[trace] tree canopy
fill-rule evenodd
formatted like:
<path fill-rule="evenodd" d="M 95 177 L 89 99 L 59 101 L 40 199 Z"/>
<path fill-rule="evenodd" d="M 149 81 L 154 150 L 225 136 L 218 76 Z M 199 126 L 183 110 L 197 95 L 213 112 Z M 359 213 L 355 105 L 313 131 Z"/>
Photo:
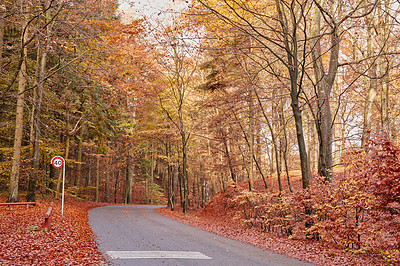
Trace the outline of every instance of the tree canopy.
<path fill-rule="evenodd" d="M 286 213 L 287 223 L 282 227 L 289 236 L 296 230 L 295 224 L 303 222 L 308 235 L 321 238 L 330 236 L 328 218 L 331 213 L 334 220 L 349 208 L 349 218 L 357 228 L 364 226 L 363 216 L 369 209 L 384 215 L 398 215 L 400 203 L 397 170 L 388 166 L 398 165 L 399 83 L 399 6 L 396 1 L 384 0 L 373 1 L 265 0 L 260 1 L 238 0 L 210 0 L 172 1 L 169 7 L 154 17 L 134 17 L 122 24 L 117 0 L 84 1 L 42 0 L 5 1 L 0 6 L 0 188 L 11 202 L 20 200 L 22 196 L 33 202 L 38 194 L 59 197 L 61 184 L 61 171 L 51 167 L 50 160 L 55 154 L 66 158 L 67 195 L 88 200 L 121 203 L 167 203 L 172 210 L 181 205 L 184 212 L 207 204 L 213 196 L 229 187 L 245 186 L 252 196 L 243 196 L 239 204 L 260 207 L 266 214 L 269 203 L 278 208 L 269 214 Z M 361 248 L 364 237 L 353 228 L 351 243 Z M 286 207 L 310 218 L 305 220 L 289 215 Z M 362 202 L 343 196 L 350 191 L 356 192 Z M 329 197 L 336 197 L 334 205 L 324 209 Z M 383 225 L 388 235 L 393 227 L 378 219 Z M 256 223 L 256 212 L 247 217 L 250 223 Z M 338 185 L 337 180 L 356 183 Z M 342 206 L 339 199 L 353 203 Z M 273 216 L 259 216 L 272 222 Z M 336 230 L 332 237 L 340 235 Z"/>

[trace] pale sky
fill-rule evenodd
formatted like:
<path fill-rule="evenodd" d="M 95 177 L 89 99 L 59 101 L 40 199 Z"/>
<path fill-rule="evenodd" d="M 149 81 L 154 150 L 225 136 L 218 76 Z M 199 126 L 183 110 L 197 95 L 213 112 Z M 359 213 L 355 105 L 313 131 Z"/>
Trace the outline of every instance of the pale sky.
<path fill-rule="evenodd" d="M 162 11 L 166 10 L 171 2 L 170 0 L 119 0 L 120 5 L 119 9 L 125 14 L 125 18 L 123 18 L 123 21 L 127 21 L 132 16 L 140 17 L 144 15 L 150 18 L 153 17 L 158 16 Z"/>

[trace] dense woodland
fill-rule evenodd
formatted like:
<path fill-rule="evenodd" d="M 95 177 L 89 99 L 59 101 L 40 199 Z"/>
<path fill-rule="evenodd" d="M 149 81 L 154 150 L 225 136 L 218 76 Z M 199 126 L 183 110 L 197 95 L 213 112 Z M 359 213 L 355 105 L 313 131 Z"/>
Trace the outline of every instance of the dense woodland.
<path fill-rule="evenodd" d="M 398 2 L 389 0 L 302 0 L 222 1 L 212 0 L 174 1 L 180 12 L 172 8 L 150 21 L 145 17 L 133 19 L 130 23 L 121 23 L 117 0 L 2 0 L 0 6 L 0 186 L 10 202 L 23 200 L 34 201 L 38 197 L 60 197 L 61 171 L 51 167 L 50 159 L 58 154 L 66 158 L 66 192 L 69 196 L 98 202 L 167 204 L 173 210 L 180 206 L 185 214 L 190 208 L 204 207 L 218 192 L 241 185 L 247 188 L 230 202 L 244 208 L 240 213 L 250 225 L 289 236 L 322 239 L 359 252 L 380 252 L 387 262 L 399 256 L 400 168 L 398 129 L 400 121 L 399 82 L 400 23 Z"/>

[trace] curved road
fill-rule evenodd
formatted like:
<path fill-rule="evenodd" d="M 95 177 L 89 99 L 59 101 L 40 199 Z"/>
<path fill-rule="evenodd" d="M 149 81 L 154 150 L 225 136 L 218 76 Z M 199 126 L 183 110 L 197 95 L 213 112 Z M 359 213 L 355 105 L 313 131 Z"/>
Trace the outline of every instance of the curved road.
<path fill-rule="evenodd" d="M 150 265 L 239 265 L 311 265 L 303 262 L 251 246 L 246 244 L 203 231 L 162 216 L 155 212 L 156 206 L 136 205 L 114 206 L 98 207 L 89 211 L 89 222 L 97 240 L 100 250 L 111 265 L 137 265 L 141 266 Z"/>

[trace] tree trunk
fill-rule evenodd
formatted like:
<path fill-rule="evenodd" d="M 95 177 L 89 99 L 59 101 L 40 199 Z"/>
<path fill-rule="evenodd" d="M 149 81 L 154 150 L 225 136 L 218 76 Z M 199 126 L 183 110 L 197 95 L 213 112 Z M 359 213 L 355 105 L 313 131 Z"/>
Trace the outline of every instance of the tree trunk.
<path fill-rule="evenodd" d="M 36 192 L 36 181 L 39 174 L 39 170 L 40 144 L 41 133 L 40 129 L 41 119 L 41 107 L 43 99 L 43 92 L 46 73 L 47 61 L 47 57 L 50 50 L 51 44 L 52 31 L 54 24 L 55 19 L 51 23 L 47 24 L 49 22 L 53 19 L 50 13 L 50 8 L 45 12 L 46 32 L 47 36 L 45 42 L 44 50 L 41 57 L 40 64 L 39 73 L 36 91 L 36 100 L 34 110 L 34 139 L 33 148 L 32 169 L 30 173 L 30 177 L 28 183 L 28 188 L 27 201 L 35 201 L 36 199 L 35 190 Z M 60 5 L 55 15 L 56 17 L 61 10 L 62 5 Z"/>
<path fill-rule="evenodd" d="M 51 191 L 56 191 L 56 178 L 57 180 L 56 174 L 58 173 L 58 169 L 54 168 L 50 162 L 49 165 L 49 169 L 50 167 L 49 176 L 49 182 L 48 186 Z"/>
<path fill-rule="evenodd" d="M 36 55 L 36 71 L 35 75 L 36 75 L 35 85 L 36 85 L 33 90 L 32 105 L 30 116 L 30 144 L 34 143 L 34 139 L 35 129 L 34 125 L 35 117 L 35 104 L 37 100 L 37 87 L 39 80 L 40 62 L 41 54 L 41 50 L 37 48 Z M 40 48 L 40 35 L 36 34 L 36 46 Z M 33 156 L 33 150 L 31 150 L 30 158 L 34 157 Z M 40 21 L 37 22 L 37 27 L 40 27 Z"/>
<path fill-rule="evenodd" d="M 14 148 L 12 162 L 12 167 L 10 179 L 10 184 L 8 202 L 19 202 L 19 196 L 18 189 L 20 173 L 21 149 L 23 134 L 23 123 L 24 103 L 25 105 L 24 97 L 24 93 L 26 86 L 26 63 L 27 49 L 25 45 L 27 38 L 27 31 L 25 31 L 25 34 L 22 36 L 21 41 L 23 51 L 22 54 L 22 62 L 21 67 L 19 72 L 18 91 L 17 97 L 16 118 L 14 138 Z M 26 27 L 26 21 L 23 22 L 22 29 L 23 33 Z"/>
<path fill-rule="evenodd" d="M 291 105 L 295 122 L 299 152 L 302 178 L 303 189 L 308 189 L 311 177 L 311 173 L 309 165 L 303 130 L 302 117 L 299 102 L 299 95 L 301 91 L 301 85 L 298 84 L 299 78 L 299 69 L 301 66 L 298 61 L 299 53 L 297 37 L 297 31 L 289 31 L 286 19 L 284 17 L 282 10 L 282 4 L 280 0 L 276 0 L 276 6 L 280 23 L 282 28 L 284 39 L 284 44 L 287 56 L 287 63 L 286 63 L 289 74 L 290 82 L 290 91 Z M 296 18 L 291 18 L 292 20 L 296 20 Z M 301 71 L 305 71 L 303 67 Z"/>
<path fill-rule="evenodd" d="M 108 203 L 109 203 L 110 199 L 109 201 L 109 176 L 110 172 L 109 169 L 111 169 L 112 165 L 112 160 L 111 158 L 109 159 L 107 158 L 105 159 L 107 168 L 105 171 L 105 202 Z"/>
<path fill-rule="evenodd" d="M 119 181 L 120 172 L 118 169 L 117 171 L 114 185 L 114 203 L 117 203 L 117 196 Z"/>
<path fill-rule="evenodd" d="M 183 169 L 183 184 L 184 192 L 183 190 L 184 195 L 183 208 L 183 213 L 187 213 L 188 211 L 188 197 L 189 193 L 188 180 L 187 161 L 187 151 L 186 142 L 183 148 L 182 147 L 183 159 L 182 165 Z"/>
<path fill-rule="evenodd" d="M 0 6 L 1 11 L 4 15 L 1 17 L 0 18 L 0 68 L 2 71 L 2 57 L 4 46 L 4 32 L 5 24 L 6 8 L 4 4 L 1 8 Z"/>
<path fill-rule="evenodd" d="M 333 154 L 332 150 L 333 140 L 333 126 L 330 102 L 331 93 L 337 73 L 339 56 L 339 38 L 336 25 L 330 25 L 331 29 L 329 35 L 331 43 L 329 65 L 327 73 L 325 73 L 324 65 L 322 60 L 321 41 L 322 36 L 321 31 L 321 10 L 316 6 L 314 7 L 313 18 L 311 28 L 311 38 L 315 40 L 312 43 L 312 52 L 313 66 L 316 80 L 318 105 L 317 115 L 318 117 L 316 125 L 319 138 L 319 158 L 318 171 L 319 175 L 325 177 L 325 181 L 332 182 L 333 162 Z"/>
<path fill-rule="evenodd" d="M 171 143 L 168 141 L 166 144 L 166 149 L 167 165 L 168 185 L 168 208 L 169 206 L 171 210 L 174 211 L 175 203 L 175 194 L 176 186 L 175 177 L 175 173 L 173 172 L 173 168 L 171 164 Z"/>
<path fill-rule="evenodd" d="M 268 189 L 268 185 L 262 167 L 263 166 L 262 161 L 262 157 L 261 155 L 262 151 L 261 147 L 262 143 L 261 138 L 261 124 L 259 121 L 257 124 L 256 130 L 257 128 L 256 141 L 256 149 L 255 162 L 263 181 L 265 189 Z"/>
<path fill-rule="evenodd" d="M 133 171 L 134 173 L 133 164 L 133 159 L 131 153 L 130 155 L 129 153 L 127 162 L 126 179 L 124 191 L 124 203 L 127 204 L 131 204 L 132 202 L 132 197 L 133 179 Z"/>
<path fill-rule="evenodd" d="M 281 124 L 283 128 L 283 157 L 285 168 L 287 181 L 290 193 L 291 192 L 293 192 L 291 185 L 289 173 L 288 160 L 288 142 L 287 137 L 286 124 L 284 112 L 284 104 L 285 104 L 282 99 L 281 110 Z"/>
<path fill-rule="evenodd" d="M 318 173 L 319 175 L 325 177 L 325 181 L 332 182 L 333 160 L 332 146 L 333 140 L 332 116 L 331 113 L 330 100 L 328 100 L 330 96 L 323 96 L 323 100 L 321 100 L 320 110 L 321 114 L 319 122 L 319 130 L 316 132 L 319 132 L 319 150 Z M 319 90 L 322 92 L 327 90 L 327 88 Z M 321 93 L 321 95 L 325 95 L 325 93 Z"/>
<path fill-rule="evenodd" d="M 178 110 L 179 120 L 179 128 L 181 136 L 182 154 L 182 172 L 183 198 L 183 213 L 187 213 L 188 211 L 188 196 L 189 192 L 188 181 L 187 160 L 188 150 L 187 146 L 189 138 L 190 135 L 187 136 L 184 125 L 183 118 L 183 114 L 181 108 Z"/>
<path fill-rule="evenodd" d="M 281 177 L 282 169 L 282 160 L 281 140 L 280 132 L 279 117 L 277 105 L 274 101 L 272 104 L 272 111 L 273 119 L 271 125 L 271 132 L 275 132 L 271 134 L 271 138 L 272 136 L 273 141 L 273 145 L 275 153 L 275 160 L 276 170 L 278 185 L 279 192 L 281 192 L 283 188 L 282 187 L 282 181 Z M 275 101 L 277 92 L 275 89 L 273 92 L 273 97 Z M 272 134 L 275 136 L 273 138 Z"/>
<path fill-rule="evenodd" d="M 308 138 L 308 145 L 309 163 L 310 167 L 315 170 L 315 154 L 314 156 L 315 150 L 315 142 L 316 144 L 314 133 L 314 127 L 310 118 L 310 116 L 307 112 L 306 114 Z"/>
<path fill-rule="evenodd" d="M 265 111 L 265 110 L 258 93 L 256 89 L 254 89 L 255 94 L 263 115 L 267 123 L 267 125 L 270 131 L 272 140 L 272 147 L 273 151 L 270 157 L 271 157 L 271 178 L 274 171 L 274 161 L 276 164 L 277 173 L 279 186 L 279 191 L 282 191 L 281 174 L 279 170 L 280 169 L 278 157 L 278 151 L 277 140 L 273 123 L 272 124 Z M 268 186 L 266 180 L 264 180 L 264 183 L 266 190 Z M 272 189 L 272 185 L 271 183 L 271 187 Z"/>
<path fill-rule="evenodd" d="M 75 185 L 79 190 L 79 188 L 81 182 L 82 174 L 82 155 L 83 149 L 82 151 L 83 144 L 84 128 L 84 124 L 82 124 L 79 132 L 78 143 L 77 163 L 77 171 L 75 183 Z"/>
<path fill-rule="evenodd" d="M 182 178 L 182 169 L 181 165 L 178 165 L 177 174 L 178 189 L 177 187 L 178 190 L 179 188 L 180 203 L 183 208 L 184 203 L 183 202 L 184 195 L 183 197 L 183 192 L 182 183 L 183 185 Z"/>
<path fill-rule="evenodd" d="M 168 191 L 168 198 L 167 207 L 170 208 L 171 211 L 174 211 L 174 192 L 172 187 L 173 177 L 171 172 L 169 171 L 171 170 L 169 164 L 167 169 L 168 183 L 168 187 L 167 185 Z"/>
<path fill-rule="evenodd" d="M 224 136 L 223 138 L 223 142 L 226 155 L 231 178 L 235 185 L 237 180 L 235 172 L 233 166 L 230 153 L 230 147 L 228 139 L 227 141 L 227 136 Z"/>
<path fill-rule="evenodd" d="M 362 138 L 361 143 L 362 147 L 367 151 L 367 144 L 369 140 L 372 127 L 372 122 L 373 106 L 376 98 L 377 92 L 377 81 L 376 77 L 377 73 L 375 61 L 376 61 L 375 55 L 374 30 L 374 18 L 375 14 L 373 11 L 370 15 L 366 21 L 367 31 L 367 50 L 366 54 L 368 66 L 368 77 L 369 77 L 365 102 L 364 109 L 364 125 Z"/>
<path fill-rule="evenodd" d="M 383 77 L 381 83 L 382 84 L 381 101 L 382 111 L 381 109 L 382 125 L 382 129 L 383 133 L 386 137 L 390 139 L 391 137 L 391 131 L 389 115 L 389 92 L 390 88 L 389 79 L 390 81 L 389 74 L 389 69 L 385 66 L 381 66 L 381 72 L 385 72 L 380 74 L 384 76 Z M 383 65 L 387 64 L 386 60 L 384 60 Z"/>
<path fill-rule="evenodd" d="M 65 136 L 66 138 L 65 143 L 65 147 L 64 158 L 66 162 L 69 158 L 70 142 L 69 125 L 69 116 L 68 112 L 65 116 L 66 121 Z M 62 172 L 60 171 L 57 183 L 57 193 L 60 193 L 61 186 L 62 180 Z M 71 183 L 73 181 L 72 179 Z"/>
<path fill-rule="evenodd" d="M 90 185 L 91 181 L 91 176 L 92 172 L 91 161 L 89 157 L 88 168 L 88 172 L 85 182 L 85 186 L 88 187 Z"/>
<path fill-rule="evenodd" d="M 251 192 L 254 188 L 253 189 L 254 183 L 254 163 L 253 161 L 255 156 L 254 149 L 254 123 L 255 125 L 254 118 L 254 103 L 252 90 L 250 88 L 249 93 L 249 132 L 250 136 L 249 145 L 249 177 L 248 181 L 249 185 L 249 189 Z"/>
<path fill-rule="evenodd" d="M 291 93 L 292 102 L 291 104 L 295 120 L 295 123 L 297 135 L 297 140 L 299 148 L 300 160 L 302 176 L 302 181 L 303 189 L 307 189 L 309 186 L 310 179 L 311 177 L 311 173 L 308 162 L 306 147 L 304 137 L 301 112 L 298 101 L 298 98 L 293 94 L 297 94 L 293 89 Z"/>
<path fill-rule="evenodd" d="M 146 176 L 145 179 L 145 203 L 148 204 L 149 200 L 148 201 L 149 196 L 148 198 L 149 192 L 149 187 L 148 176 Z"/>
<path fill-rule="evenodd" d="M 96 177 L 95 184 L 96 182 L 95 189 L 95 202 L 99 202 L 99 184 L 100 168 L 100 155 L 96 155 Z"/>
<path fill-rule="evenodd" d="M 385 136 L 389 139 L 391 138 L 390 126 L 389 111 L 389 103 L 390 77 L 389 60 L 387 56 L 388 50 L 389 26 L 389 16 L 390 12 L 389 1 L 385 0 L 384 3 L 384 14 L 382 14 L 382 9 L 378 8 L 379 25 L 381 25 L 378 31 L 379 35 L 378 37 L 381 48 L 380 62 L 380 66 L 381 88 L 382 86 L 381 95 L 381 115 L 382 131 Z"/>
<path fill-rule="evenodd" d="M 154 151 L 150 151 L 152 152 L 151 161 L 151 167 L 150 172 L 151 170 L 150 179 L 150 204 L 153 204 L 153 197 L 154 181 L 154 160 L 155 158 Z"/>

